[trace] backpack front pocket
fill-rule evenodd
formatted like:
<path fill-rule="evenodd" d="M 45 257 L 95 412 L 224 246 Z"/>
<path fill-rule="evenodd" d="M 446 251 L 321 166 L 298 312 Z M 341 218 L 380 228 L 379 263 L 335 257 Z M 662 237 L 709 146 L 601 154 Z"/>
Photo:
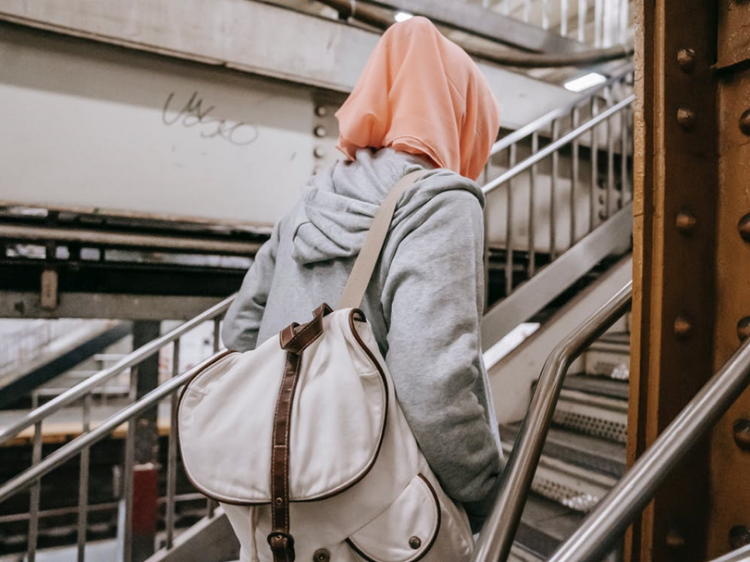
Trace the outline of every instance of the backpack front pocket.
<path fill-rule="evenodd" d="M 441 522 L 441 511 L 437 493 L 426 477 L 419 473 L 387 509 L 364 527 L 349 537 L 347 541 L 352 549 L 364 560 L 370 562 L 413 562 L 421 559 L 428 553 L 435 541 L 440 530 Z"/>

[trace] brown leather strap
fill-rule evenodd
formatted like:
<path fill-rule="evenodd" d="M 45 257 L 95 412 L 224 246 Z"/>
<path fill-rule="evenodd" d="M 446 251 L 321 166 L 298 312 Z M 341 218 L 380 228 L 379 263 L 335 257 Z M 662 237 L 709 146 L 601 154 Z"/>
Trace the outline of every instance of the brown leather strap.
<path fill-rule="evenodd" d="M 293 562 L 295 558 L 294 540 L 290 532 L 289 502 L 289 470 L 290 436 L 292 407 L 299 375 L 303 351 L 323 333 L 323 318 L 333 310 L 325 304 L 315 310 L 313 320 L 306 325 L 291 324 L 280 333 L 281 348 L 287 351 L 285 368 L 278 396 L 273 429 L 271 468 L 271 491 L 272 531 L 267 538 L 274 557 L 274 562 Z"/>

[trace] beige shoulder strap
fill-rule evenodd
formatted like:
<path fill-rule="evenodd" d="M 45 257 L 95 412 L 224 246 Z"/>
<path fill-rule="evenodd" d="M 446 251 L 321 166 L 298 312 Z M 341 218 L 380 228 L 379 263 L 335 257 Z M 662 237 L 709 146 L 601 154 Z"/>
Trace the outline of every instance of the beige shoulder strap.
<path fill-rule="evenodd" d="M 376 213 L 362 249 L 355 263 L 338 305 L 336 309 L 356 308 L 360 306 L 378 260 L 388 233 L 394 212 L 398 202 L 406 189 L 417 181 L 428 170 L 420 170 L 410 173 L 403 177 L 391 190 Z"/>

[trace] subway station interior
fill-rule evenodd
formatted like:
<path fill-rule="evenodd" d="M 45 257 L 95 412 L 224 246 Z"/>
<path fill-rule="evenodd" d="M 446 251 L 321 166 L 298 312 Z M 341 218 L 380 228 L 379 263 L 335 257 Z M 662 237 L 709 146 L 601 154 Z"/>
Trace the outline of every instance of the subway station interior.
<path fill-rule="evenodd" d="M 750 2 L 741 0 L 156 0 L 0 0 L 0 562 L 538 562 L 750 562 L 750 78 Z M 388 449 L 386 425 L 408 416 L 384 417 L 372 463 L 346 490 L 295 501 L 294 447 L 308 447 L 308 478 L 323 457 L 336 467 L 355 462 L 337 438 L 341 430 L 307 431 L 311 443 L 295 444 L 297 406 L 280 426 L 285 379 L 273 383 L 273 456 L 267 500 L 232 501 L 208 492 L 187 469 L 190 433 L 180 396 L 229 354 L 223 334 L 244 278 L 274 240 L 277 224 L 308 193 L 306 186 L 345 161 L 341 111 L 382 39 L 425 20 L 470 58 L 499 109 L 500 123 L 472 189 L 483 202 L 483 224 L 466 224 L 455 238 L 479 233 L 479 273 L 465 272 L 458 290 L 481 304 L 472 340 L 486 375 L 489 410 L 481 418 L 499 430 L 499 471 L 480 526 L 470 531 L 462 502 L 434 492 L 444 481 L 415 429 L 416 442 L 437 474 L 417 510 L 408 488 L 340 543 L 305 545 L 313 530 L 347 518 L 315 504 L 363 487 Z M 278 355 L 316 320 L 302 309 L 288 333 L 273 339 Z M 454 240 L 435 238 L 425 261 L 457 260 Z M 266 433 L 246 428 L 247 458 L 252 467 Z M 202 461 L 219 476 L 231 462 L 206 452 Z M 447 534 L 453 524 L 470 533 L 459 550 Z M 397 367 L 381 346 L 377 369 Z M 237 529 L 241 509 L 252 521 L 252 532 Z M 250 416 L 262 407 L 236 401 Z M 390 393 L 405 405 L 398 381 Z M 290 462 L 278 479 L 277 458 Z M 279 428 L 286 427 L 287 444 L 277 442 Z M 260 532 L 273 512 L 272 533 Z M 386 521 L 396 504 L 406 510 Z M 225 416 L 223 404 L 207 417 Z"/>

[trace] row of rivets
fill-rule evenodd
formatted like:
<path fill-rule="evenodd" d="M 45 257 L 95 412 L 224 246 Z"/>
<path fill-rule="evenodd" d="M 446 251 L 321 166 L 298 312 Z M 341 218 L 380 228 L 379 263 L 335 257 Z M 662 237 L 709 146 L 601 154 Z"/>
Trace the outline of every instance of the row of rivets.
<path fill-rule="evenodd" d="M 680 209 L 675 218 L 675 227 L 683 236 L 687 237 L 693 234 L 697 227 L 697 219 L 693 211 L 690 207 L 685 206 Z M 685 534 L 679 526 L 672 522 L 664 539 L 666 547 L 674 552 L 684 549 L 686 543 Z M 688 339 L 692 330 L 692 320 L 685 310 L 676 315 L 673 326 L 673 330 L 676 337 L 681 340 Z M 696 54 L 694 50 L 689 48 L 682 48 L 677 53 L 677 64 L 684 73 L 690 74 L 694 71 L 696 64 Z M 684 131 L 690 131 L 694 128 L 696 117 L 693 111 L 685 107 L 680 107 L 677 112 L 677 122 Z"/>

